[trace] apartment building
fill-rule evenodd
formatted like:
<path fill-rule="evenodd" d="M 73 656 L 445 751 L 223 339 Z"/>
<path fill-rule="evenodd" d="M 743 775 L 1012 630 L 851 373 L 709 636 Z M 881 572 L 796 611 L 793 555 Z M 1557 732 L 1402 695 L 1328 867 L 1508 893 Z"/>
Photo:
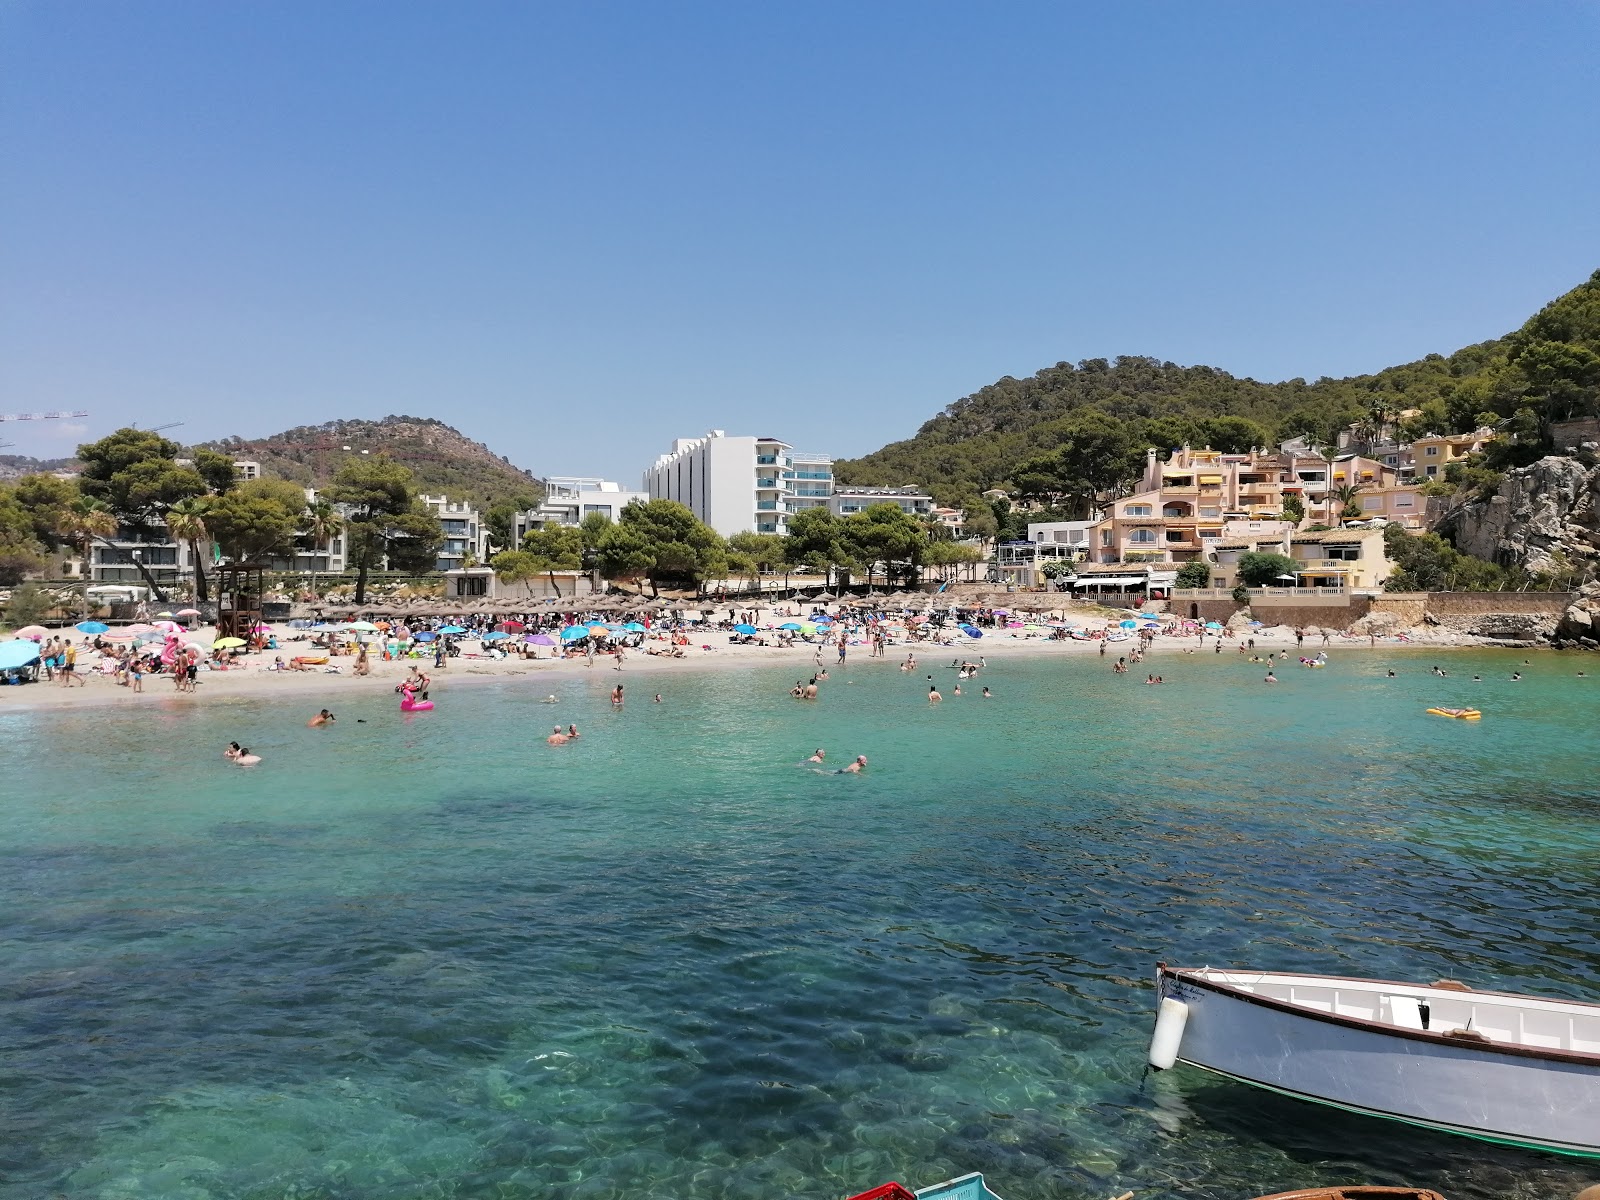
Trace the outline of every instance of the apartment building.
<path fill-rule="evenodd" d="M 1492 429 L 1482 428 L 1468 434 L 1432 435 L 1417 439 L 1411 443 L 1411 452 L 1417 474 L 1424 480 L 1444 477 L 1446 467 L 1482 450 L 1484 445 L 1495 437 Z"/>
<path fill-rule="evenodd" d="M 436 568 L 439 572 L 465 568 L 469 559 L 476 563 L 486 562 L 489 556 L 489 532 L 482 522 L 478 510 L 468 502 L 453 502 L 445 495 L 420 494 L 418 500 L 439 518 L 444 537 L 437 555 Z"/>
<path fill-rule="evenodd" d="M 934 511 L 932 496 L 915 487 L 877 488 L 835 485 L 827 503 L 828 508 L 837 516 L 847 516 L 881 504 L 893 504 L 908 516 L 931 517 Z"/>
<path fill-rule="evenodd" d="M 775 437 L 729 436 L 723 430 L 711 430 L 704 438 L 676 439 L 670 452 L 661 455 L 644 474 L 642 487 L 651 499 L 671 499 L 687 505 L 699 519 L 724 536 L 746 531 L 785 533 L 789 516 L 806 508 L 826 506 L 833 496 L 832 457 L 798 450 Z"/>
<path fill-rule="evenodd" d="M 536 508 L 517 513 L 513 521 L 513 544 L 520 545 L 526 532 L 550 525 L 578 527 L 586 516 L 598 513 L 615 523 L 628 503 L 650 500 L 647 492 L 624 489 L 619 483 L 594 477 L 568 477 L 552 476 L 546 480 L 546 494 L 542 503 Z"/>

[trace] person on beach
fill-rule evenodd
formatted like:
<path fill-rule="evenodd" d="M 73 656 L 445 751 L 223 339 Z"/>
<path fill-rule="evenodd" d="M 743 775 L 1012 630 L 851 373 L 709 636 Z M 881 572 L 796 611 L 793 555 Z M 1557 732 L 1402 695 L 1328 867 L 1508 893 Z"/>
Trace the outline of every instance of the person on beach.
<path fill-rule="evenodd" d="M 328 709 L 324 708 L 307 722 L 307 726 L 313 728 L 324 726 L 335 722 L 335 717 Z"/>
<path fill-rule="evenodd" d="M 554 746 L 563 745 L 567 743 L 569 739 L 567 735 L 558 724 L 553 727 L 552 733 L 547 738 L 547 744 Z"/>
<path fill-rule="evenodd" d="M 359 649 L 353 673 L 360 676 L 369 676 L 370 668 L 367 644 L 362 642 Z"/>
<path fill-rule="evenodd" d="M 867 758 L 863 755 L 859 755 L 855 760 L 843 768 L 839 769 L 836 773 L 841 774 L 849 773 L 858 775 L 867 764 Z"/>
<path fill-rule="evenodd" d="M 77 676 L 76 669 L 77 649 L 69 640 L 60 659 L 60 671 L 64 687 L 70 688 L 75 679 L 80 687 L 86 685 L 86 678 Z"/>

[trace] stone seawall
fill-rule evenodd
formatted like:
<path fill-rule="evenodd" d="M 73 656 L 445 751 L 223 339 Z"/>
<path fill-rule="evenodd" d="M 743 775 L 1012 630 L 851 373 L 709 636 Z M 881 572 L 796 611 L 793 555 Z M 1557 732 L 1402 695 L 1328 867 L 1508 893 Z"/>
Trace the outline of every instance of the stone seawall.
<path fill-rule="evenodd" d="M 1381 632 L 1435 625 L 1460 633 L 1503 640 L 1526 641 L 1551 638 L 1576 597 L 1571 592 L 1436 592 L 1432 593 L 1389 593 L 1313 598 L 1300 602 L 1285 596 L 1255 597 L 1250 608 L 1255 618 L 1267 625 Z M 1225 624 L 1240 608 L 1230 599 L 1176 589 L 1168 606 L 1174 614 Z"/>

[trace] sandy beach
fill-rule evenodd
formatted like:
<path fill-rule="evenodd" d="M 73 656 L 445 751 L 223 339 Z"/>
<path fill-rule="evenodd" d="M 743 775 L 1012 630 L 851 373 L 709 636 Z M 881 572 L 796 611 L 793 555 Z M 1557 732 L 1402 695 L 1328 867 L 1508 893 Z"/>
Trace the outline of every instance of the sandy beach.
<path fill-rule="evenodd" d="M 629 649 L 620 673 L 609 656 L 529 659 L 481 656 L 480 642 L 464 638 L 462 654 L 435 670 L 431 658 L 389 661 L 371 658 L 369 676 L 353 674 L 354 657 L 334 658 L 335 671 L 323 666 L 304 671 L 269 671 L 273 658 L 293 656 L 295 642 L 278 651 L 246 655 L 228 670 L 201 671 L 197 692 L 178 693 L 168 675 L 147 676 L 139 693 L 92 669 L 99 659 L 93 652 L 79 659 L 83 686 L 44 681 L 0 689 L 0 712 L 99 705 L 126 707 L 166 704 L 204 705 L 212 700 L 303 697 L 308 705 L 334 706 L 344 697 L 393 691 L 414 663 L 433 677 L 432 698 L 446 704 L 450 689 L 483 681 L 522 680 L 532 692 L 567 678 L 605 678 L 628 683 L 636 678 L 648 681 L 641 690 L 658 691 L 674 673 L 791 666 L 800 678 L 815 670 L 816 644 L 800 643 L 787 647 L 732 644 L 723 629 L 695 633 L 683 659 Z M 986 630 L 982 638 L 951 645 L 891 640 L 882 659 L 871 658 L 866 643 L 849 645 L 847 664 L 853 669 L 895 669 L 912 653 L 923 666 L 944 666 L 957 659 L 1058 658 L 1100 656 L 1101 641 L 1060 640 L 1008 630 Z M 1319 634 L 1308 635 L 1299 650 L 1311 658 L 1319 652 L 1404 647 L 1448 649 L 1484 643 L 1450 634 L 1372 639 L 1333 633 L 1325 646 Z M 1153 638 L 1146 652 L 1150 657 L 1187 653 L 1237 659 L 1239 639 L 1224 634 L 1221 656 L 1216 654 L 1216 637 L 1162 635 Z M 1297 650 L 1293 630 L 1280 626 L 1250 631 L 1257 652 Z M 1106 644 L 1107 665 L 1139 646 L 1137 638 Z M 821 665 L 837 671 L 837 647 L 824 644 Z M 81 638 L 68 627 L 60 631 Z M 646 646 L 666 645 L 653 639 Z"/>

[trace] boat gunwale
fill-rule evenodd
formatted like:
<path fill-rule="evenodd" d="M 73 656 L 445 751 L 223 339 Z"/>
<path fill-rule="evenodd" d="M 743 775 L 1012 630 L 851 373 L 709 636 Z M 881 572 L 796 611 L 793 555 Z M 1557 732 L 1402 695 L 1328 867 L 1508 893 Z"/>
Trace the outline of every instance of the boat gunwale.
<path fill-rule="evenodd" d="M 1600 1052 L 1580 1051 L 1527 1046 L 1488 1039 L 1481 1041 L 1452 1038 L 1443 1033 L 1402 1028 L 1378 1021 L 1306 1008 L 1286 1001 L 1249 992 L 1238 987 L 1207 978 L 1202 972 L 1211 968 L 1176 968 L 1158 962 L 1158 979 L 1170 977 L 1234 999 L 1293 1015 L 1364 1031 L 1458 1049 L 1567 1063 L 1600 1068 Z M 1258 972 L 1232 972 L 1333 982 L 1363 983 L 1414 991 L 1439 991 L 1424 985 L 1366 978 L 1266 971 Z M 1547 998 L 1492 991 L 1444 989 L 1459 997 L 1487 996 L 1518 1000 L 1542 1000 Z M 1575 1005 L 1600 1012 L 1600 1004 L 1555 999 L 1556 1003 Z"/>

